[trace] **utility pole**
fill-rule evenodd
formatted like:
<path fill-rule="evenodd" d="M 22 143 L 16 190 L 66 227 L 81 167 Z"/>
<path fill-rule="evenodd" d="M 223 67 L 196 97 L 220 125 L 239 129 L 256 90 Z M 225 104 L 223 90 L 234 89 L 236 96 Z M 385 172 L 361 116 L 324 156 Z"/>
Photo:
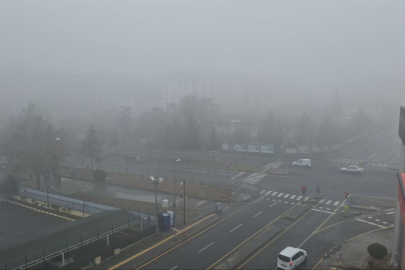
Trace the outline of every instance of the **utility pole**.
<path fill-rule="evenodd" d="M 175 168 L 176 162 L 178 162 L 182 160 L 180 159 L 176 159 L 175 161 L 174 159 L 173 168 L 173 205 L 175 209 L 176 207 L 176 202 L 175 197 L 176 199 L 175 192 L 175 182 L 176 184 L 175 175 Z"/>

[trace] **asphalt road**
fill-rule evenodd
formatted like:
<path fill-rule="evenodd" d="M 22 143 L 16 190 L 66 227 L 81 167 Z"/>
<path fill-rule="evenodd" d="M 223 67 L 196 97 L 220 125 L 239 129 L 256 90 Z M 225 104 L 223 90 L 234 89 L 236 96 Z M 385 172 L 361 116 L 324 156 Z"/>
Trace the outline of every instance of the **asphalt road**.
<path fill-rule="evenodd" d="M 225 259 L 227 254 L 246 241 L 261 229 L 271 223 L 283 230 L 251 255 L 239 266 L 243 269 L 275 269 L 278 253 L 287 246 L 300 247 L 308 252 L 308 259 L 300 269 L 311 269 L 321 260 L 339 251 L 340 247 L 352 238 L 376 229 L 387 227 L 394 223 L 394 213 L 392 209 L 381 209 L 380 211 L 358 210 L 359 216 L 348 218 L 342 216 L 345 191 L 351 192 L 351 196 L 366 197 L 372 202 L 396 197 L 397 181 L 396 171 L 386 170 L 387 164 L 396 162 L 399 156 L 399 149 L 396 139 L 383 133 L 378 133 L 331 156 L 312 160 L 312 168 L 290 168 L 294 174 L 278 176 L 265 174 L 236 173 L 226 174 L 223 179 L 230 178 L 237 182 L 245 182 L 258 188 L 259 199 L 243 203 L 234 203 L 227 207 L 222 215 L 222 221 L 197 237 L 162 256 L 158 261 L 153 261 L 141 268 L 150 269 L 206 269 Z M 294 220 L 286 219 L 281 216 L 297 204 L 313 206 L 310 210 Z M 357 175 L 340 173 L 340 167 L 356 164 L 360 160 L 366 160 L 365 173 Z M 318 195 L 322 198 L 316 202 L 311 202 L 309 197 Z M 125 268 L 134 267 L 134 260 L 120 267 Z M 306 194 L 302 194 L 301 186 L 307 186 Z M 315 192 L 318 185 L 321 189 L 320 195 Z M 289 167 L 290 160 L 282 166 Z"/>

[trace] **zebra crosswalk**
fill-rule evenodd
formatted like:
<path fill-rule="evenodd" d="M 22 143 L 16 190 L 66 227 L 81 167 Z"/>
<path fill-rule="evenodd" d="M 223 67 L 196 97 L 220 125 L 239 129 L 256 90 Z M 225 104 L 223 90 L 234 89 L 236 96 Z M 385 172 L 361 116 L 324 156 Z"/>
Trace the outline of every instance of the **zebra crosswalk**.
<path fill-rule="evenodd" d="M 302 201 L 306 202 L 311 199 L 310 198 L 309 196 L 296 195 L 292 194 L 279 192 L 267 190 L 261 190 L 259 193 L 261 194 L 263 198 L 267 198 L 268 200 L 272 198 L 274 198 L 278 200 L 283 199 L 287 199 L 297 201 Z M 322 198 L 322 199 L 317 202 L 317 204 L 321 205 L 322 204 L 326 206 L 326 207 L 330 207 L 332 206 L 337 207 L 342 202 L 336 200 L 336 201 L 329 199 Z"/>
<path fill-rule="evenodd" d="M 252 174 L 251 174 L 242 180 L 242 182 L 250 184 L 255 184 L 261 180 L 268 175 L 266 174 L 258 173 L 254 173 Z"/>

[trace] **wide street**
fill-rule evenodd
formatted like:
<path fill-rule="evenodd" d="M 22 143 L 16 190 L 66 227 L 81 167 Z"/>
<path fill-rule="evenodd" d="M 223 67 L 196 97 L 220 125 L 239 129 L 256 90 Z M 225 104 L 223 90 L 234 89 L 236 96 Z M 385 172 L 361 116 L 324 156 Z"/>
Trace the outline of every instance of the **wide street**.
<path fill-rule="evenodd" d="M 264 230 L 274 229 L 278 232 L 265 243 L 246 256 L 236 267 L 242 269 L 275 269 L 278 253 L 287 246 L 300 247 L 308 252 L 308 259 L 299 269 L 312 269 L 322 260 L 339 251 L 341 246 L 355 237 L 377 229 L 388 228 L 394 223 L 394 210 L 385 203 L 395 201 L 397 184 L 396 172 L 386 169 L 388 163 L 395 163 L 399 155 L 399 149 L 395 147 L 398 142 L 383 133 L 379 133 L 327 157 L 312 159 L 312 168 L 290 167 L 291 162 L 286 160 L 282 166 L 291 169 L 293 173 L 289 175 L 272 175 L 264 173 L 235 173 L 230 177 L 236 181 L 256 186 L 259 190 L 258 197 L 247 202 L 230 204 L 221 215 L 222 219 L 205 232 L 162 255 L 157 260 L 153 260 L 141 266 L 142 269 L 201 269 L 214 268 L 229 258 L 240 247 L 247 243 Z M 340 167 L 354 165 L 360 160 L 364 160 L 364 149 L 367 149 L 368 163 L 363 164 L 366 171 L 362 174 L 350 174 L 340 173 Z M 361 203 L 365 209 L 349 209 L 358 213 L 353 217 L 342 217 L 345 199 L 345 190 L 351 194 L 348 200 L 349 205 Z M 284 217 L 291 211 L 307 205 L 307 210 L 295 218 Z M 118 267 L 122 269 L 135 266 L 136 261 L 131 260 Z M 301 186 L 308 187 L 304 195 Z M 378 210 L 366 209 L 378 205 Z M 321 193 L 315 192 L 318 186 Z M 317 199 L 312 198 L 316 195 Z"/>

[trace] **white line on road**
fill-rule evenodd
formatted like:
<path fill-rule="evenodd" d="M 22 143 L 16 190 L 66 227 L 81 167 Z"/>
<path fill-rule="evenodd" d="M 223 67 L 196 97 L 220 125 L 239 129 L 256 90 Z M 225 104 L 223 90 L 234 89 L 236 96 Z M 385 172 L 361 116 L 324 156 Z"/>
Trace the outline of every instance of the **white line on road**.
<path fill-rule="evenodd" d="M 279 192 L 275 192 L 271 195 L 274 196 Z"/>
<path fill-rule="evenodd" d="M 377 164 L 375 163 L 372 164 L 373 166 Z"/>
<path fill-rule="evenodd" d="M 270 194 L 272 191 L 268 191 L 266 194 L 266 196 Z"/>
<path fill-rule="evenodd" d="M 301 200 L 302 196 L 298 196 L 297 200 Z"/>
<path fill-rule="evenodd" d="M 335 213 L 331 212 L 323 210 L 315 209 L 317 208 L 312 208 L 311 210 L 324 213 L 330 214 L 334 214 Z"/>
<path fill-rule="evenodd" d="M 378 222 L 380 222 L 380 220 L 378 219 L 374 219 Z"/>
<path fill-rule="evenodd" d="M 269 208 L 273 206 L 278 203 L 277 200 L 276 202 L 269 206 Z M 273 199 L 273 201 L 274 201 L 274 200 Z"/>
<path fill-rule="evenodd" d="M 383 224 L 387 224 L 387 222 L 382 222 Z"/>
<path fill-rule="evenodd" d="M 310 197 L 305 197 L 304 201 L 307 201 L 309 198 Z"/>
<path fill-rule="evenodd" d="M 280 193 L 277 197 L 281 197 L 284 193 Z"/>
<path fill-rule="evenodd" d="M 242 172 L 238 174 L 237 177 L 241 176 L 244 172 Z"/>
<path fill-rule="evenodd" d="M 289 198 L 292 199 L 293 199 L 297 196 L 295 195 L 293 195 Z"/>
<path fill-rule="evenodd" d="M 394 212 L 388 212 L 387 215 L 390 215 L 395 214 L 395 210 Z"/>
<path fill-rule="evenodd" d="M 333 206 L 337 206 L 340 202 L 341 201 L 336 201 L 333 205 Z"/>
<path fill-rule="evenodd" d="M 383 164 L 384 167 L 386 167 L 386 164 Z"/>
<path fill-rule="evenodd" d="M 253 216 L 254 217 L 255 217 L 261 214 L 263 211 L 260 212 Z"/>
<path fill-rule="evenodd" d="M 394 210 L 395 210 L 395 208 L 392 208 L 384 210 L 386 212 L 390 212 Z"/>
<path fill-rule="evenodd" d="M 326 200 L 324 199 L 322 199 L 317 203 L 321 204 Z"/>
<path fill-rule="evenodd" d="M 387 228 L 384 226 L 380 225 L 370 222 L 360 219 L 355 219 L 361 222 L 368 223 L 368 224 L 376 226 L 382 228 Z"/>
<path fill-rule="evenodd" d="M 265 192 L 267 190 L 261 190 L 260 193 L 261 194 Z"/>
<path fill-rule="evenodd" d="M 177 268 L 179 266 L 176 266 L 172 268 L 169 270 L 173 270 Z"/>
<path fill-rule="evenodd" d="M 369 217 L 366 218 L 371 219 L 373 218 L 369 216 Z"/>
<path fill-rule="evenodd" d="M 283 197 L 286 198 L 287 198 L 291 195 L 289 194 L 287 194 Z"/>
<path fill-rule="evenodd" d="M 328 205 L 333 201 L 331 200 L 330 200 L 326 202 L 326 205 Z"/>
<path fill-rule="evenodd" d="M 208 245 L 199 251 L 199 253 L 206 249 L 207 248 L 215 243 L 216 242 L 212 242 L 212 243 Z"/>
<path fill-rule="evenodd" d="M 234 231 L 243 225 L 244 224 L 241 224 L 239 225 L 230 231 L 230 233 Z"/>

